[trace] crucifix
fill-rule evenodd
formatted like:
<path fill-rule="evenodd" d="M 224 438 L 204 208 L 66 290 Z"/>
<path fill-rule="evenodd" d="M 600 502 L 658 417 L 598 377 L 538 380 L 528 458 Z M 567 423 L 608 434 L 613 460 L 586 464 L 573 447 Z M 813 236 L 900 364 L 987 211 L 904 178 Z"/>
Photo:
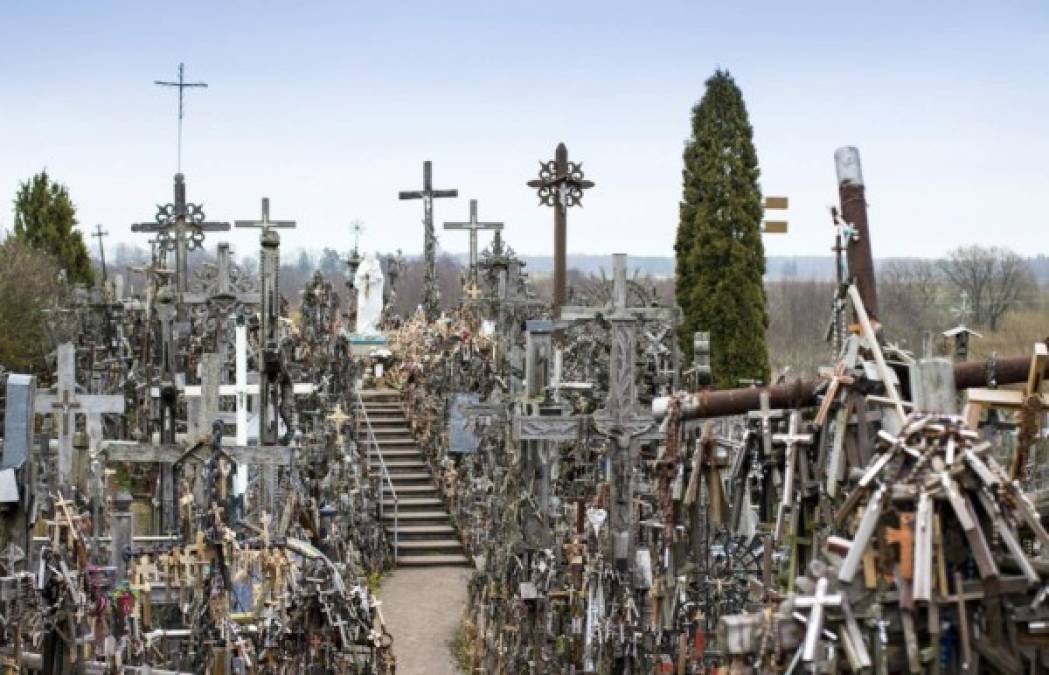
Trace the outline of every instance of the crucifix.
<path fill-rule="evenodd" d="M 188 288 L 188 253 L 202 246 L 205 232 L 226 231 L 231 230 L 228 222 L 206 222 L 203 209 L 200 205 L 188 203 L 186 197 L 186 187 L 183 174 L 177 173 L 174 177 L 174 201 L 165 205 L 158 205 L 155 222 L 134 224 L 130 227 L 133 232 L 157 233 L 157 247 L 163 251 L 174 250 L 176 255 L 175 281 L 177 290 L 181 296 Z"/>
<path fill-rule="evenodd" d="M 432 321 L 439 316 L 439 293 L 436 270 L 436 236 L 434 231 L 433 214 L 433 199 L 440 198 L 452 198 L 458 196 L 458 189 L 435 190 L 432 186 L 432 162 L 428 160 L 423 163 L 423 189 L 419 191 L 399 191 L 399 199 L 403 200 L 414 199 L 422 199 L 424 206 L 424 256 L 425 260 L 424 293 L 424 309 L 427 320 Z"/>
<path fill-rule="evenodd" d="M 602 317 L 611 324 L 611 341 L 608 394 L 604 407 L 595 412 L 593 419 L 598 432 L 612 439 L 610 528 L 615 562 L 621 570 L 625 570 L 634 554 L 633 529 L 633 490 L 631 476 L 641 439 L 654 433 L 659 436 L 654 419 L 638 402 L 635 366 L 636 341 L 638 325 L 648 321 L 668 321 L 675 326 L 678 318 L 677 308 L 629 307 L 627 299 L 626 254 L 614 254 L 613 259 L 613 288 L 609 306 L 598 308 L 563 307 L 561 314 L 565 321 L 592 320 Z"/>
<path fill-rule="evenodd" d="M 65 489 L 75 484 L 76 478 L 73 474 L 73 435 L 75 431 L 75 414 L 86 415 L 91 442 L 101 442 L 101 415 L 106 413 L 119 414 L 124 413 L 124 395 L 78 395 L 76 390 L 75 367 L 75 346 L 71 343 L 62 343 L 57 349 L 57 381 L 53 392 L 40 391 L 36 394 L 35 403 L 37 414 L 54 414 L 59 418 L 58 431 L 57 486 Z"/>
<path fill-rule="evenodd" d="M 580 205 L 584 190 L 591 188 L 596 184 L 592 181 L 585 180 L 581 163 L 568 161 L 568 150 L 563 142 L 556 147 L 555 159 L 545 162 L 540 162 L 539 178 L 528 182 L 528 186 L 537 189 L 540 204 L 553 207 L 555 212 L 553 317 L 558 318 L 562 307 L 566 300 L 566 228 L 567 208 Z"/>
<path fill-rule="evenodd" d="M 445 222 L 442 227 L 446 230 L 465 230 L 469 232 L 469 274 L 467 284 L 468 291 L 476 291 L 478 284 L 478 241 L 477 236 L 479 230 L 492 230 L 498 232 L 503 229 L 503 222 L 478 222 L 477 199 L 470 199 L 470 214 L 469 221 L 463 222 Z"/>
<path fill-rule="evenodd" d="M 207 84 L 203 82 L 186 82 L 184 78 L 184 64 L 180 62 L 178 70 L 178 81 L 167 81 L 155 80 L 154 84 L 159 86 L 172 87 L 178 87 L 178 130 L 177 153 L 177 171 L 181 171 L 182 129 L 182 122 L 184 115 L 184 90 L 187 88 L 207 88 Z"/>
<path fill-rule="evenodd" d="M 261 310 L 260 343 L 261 350 L 260 379 L 259 440 L 262 445 L 271 445 L 277 443 L 275 421 L 278 415 L 283 417 L 286 405 L 290 404 L 291 382 L 281 355 L 279 328 L 280 298 L 278 284 L 280 238 L 276 228 L 289 229 L 296 227 L 295 221 L 270 219 L 269 199 L 263 197 L 261 219 L 256 221 L 238 220 L 234 223 L 237 228 L 261 228 L 260 276 Z M 290 420 L 284 420 L 290 434 Z M 276 411 L 271 410 L 271 402 L 276 405 Z"/>

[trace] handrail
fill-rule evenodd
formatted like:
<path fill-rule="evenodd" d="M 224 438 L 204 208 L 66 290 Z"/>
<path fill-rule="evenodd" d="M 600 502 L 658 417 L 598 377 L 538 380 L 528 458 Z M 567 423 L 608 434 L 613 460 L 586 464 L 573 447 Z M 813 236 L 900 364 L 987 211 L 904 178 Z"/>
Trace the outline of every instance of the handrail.
<path fill-rule="evenodd" d="M 382 525 L 384 505 L 384 496 L 387 486 L 393 499 L 394 509 L 394 564 L 396 565 L 398 559 L 399 537 L 399 500 L 394 487 L 380 447 L 377 441 L 359 389 L 355 393 L 359 410 L 363 416 L 367 431 L 367 439 L 371 444 L 379 459 L 383 480 L 380 484 L 379 507 L 380 528 Z"/>

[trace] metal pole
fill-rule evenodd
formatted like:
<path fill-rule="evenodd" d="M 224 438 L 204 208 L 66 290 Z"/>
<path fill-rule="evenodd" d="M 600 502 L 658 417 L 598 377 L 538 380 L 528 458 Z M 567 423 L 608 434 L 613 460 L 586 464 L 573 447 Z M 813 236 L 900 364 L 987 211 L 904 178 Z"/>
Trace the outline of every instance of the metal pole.
<path fill-rule="evenodd" d="M 835 151 L 835 162 L 839 187 L 841 213 L 843 220 L 855 230 L 856 238 L 847 243 L 847 258 L 849 271 L 859 291 L 864 306 L 871 317 L 876 321 L 879 315 L 877 301 L 876 281 L 865 197 L 865 190 L 859 153 L 858 149 L 852 146 L 844 146 Z"/>

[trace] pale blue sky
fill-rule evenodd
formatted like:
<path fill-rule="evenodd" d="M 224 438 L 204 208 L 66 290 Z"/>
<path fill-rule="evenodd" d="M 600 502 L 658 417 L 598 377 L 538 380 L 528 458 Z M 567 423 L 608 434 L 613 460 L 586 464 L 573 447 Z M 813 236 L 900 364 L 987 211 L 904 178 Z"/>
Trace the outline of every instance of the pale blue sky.
<path fill-rule="evenodd" d="M 397 190 L 419 187 L 422 159 L 434 160 L 436 187 L 459 187 L 461 199 L 437 202 L 437 221 L 465 219 L 469 198 L 479 198 L 481 218 L 507 222 L 506 237 L 521 253 L 551 252 L 551 215 L 524 184 L 562 139 L 598 185 L 569 217 L 569 251 L 671 255 L 680 191 L 681 147 L 689 132 L 690 107 L 702 94 L 704 81 L 718 65 L 732 70 L 749 106 L 766 193 L 791 196 L 791 234 L 767 239 L 769 254 L 826 253 L 832 234 L 825 208 L 837 199 L 832 154 L 840 144 L 859 145 L 863 157 L 876 255 L 938 255 L 955 243 L 1002 244 L 1031 253 L 1049 253 L 1044 198 L 1049 181 L 1049 3 L 1041 2 L 570 2 L 562 3 L 368 2 L 282 3 L 4 2 L 0 14 L 0 226 L 11 224 L 10 202 L 18 181 L 44 166 L 69 186 L 84 224 L 103 223 L 117 240 L 145 242 L 128 225 L 152 217 L 157 201 L 168 201 L 175 164 L 175 93 L 152 85 L 153 79 L 173 79 L 179 61 L 186 62 L 187 79 L 208 81 L 209 90 L 187 92 L 184 161 L 191 201 L 203 201 L 210 219 L 255 218 L 262 194 L 271 197 L 273 217 L 299 219 L 299 231 L 282 235 L 289 246 L 349 248 L 351 219 L 365 220 L 367 248 L 421 250 L 421 203 L 397 201 Z M 229 235 L 240 255 L 255 250 L 257 232 Z M 440 234 L 443 249 L 465 251 L 465 235 Z"/>

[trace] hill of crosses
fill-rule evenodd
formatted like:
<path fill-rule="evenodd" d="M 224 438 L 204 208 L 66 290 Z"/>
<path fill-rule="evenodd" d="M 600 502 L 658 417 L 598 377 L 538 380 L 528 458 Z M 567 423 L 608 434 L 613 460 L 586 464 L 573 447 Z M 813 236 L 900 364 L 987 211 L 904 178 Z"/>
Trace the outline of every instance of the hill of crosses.
<path fill-rule="evenodd" d="M 128 226 L 152 245 L 149 260 L 131 270 L 103 269 L 90 286 L 68 283 L 46 311 L 43 371 L 0 371 L 0 671 L 67 674 L 488 673 L 496 674 L 1049 673 L 1049 505 L 1039 464 L 1048 395 L 1040 393 L 1049 353 L 1041 341 L 1020 352 L 969 360 L 967 327 L 946 332 L 940 349 L 912 353 L 888 338 L 902 328 L 882 320 L 873 257 L 879 231 L 868 219 L 859 150 L 848 146 L 826 154 L 836 171 L 833 241 L 838 275 L 828 299 L 822 368 L 727 383 L 718 366 L 738 356 L 735 342 L 689 314 L 703 297 L 676 305 L 635 272 L 626 254 L 611 255 L 602 277 L 569 275 L 565 252 L 569 213 L 601 192 L 561 143 L 536 177 L 520 177 L 553 222 L 553 278 L 532 278 L 512 246 L 514 227 L 480 219 L 475 201 L 462 222 L 435 222 L 435 210 L 458 204 L 425 161 L 421 189 L 388 193 L 405 213 L 423 212 L 418 306 L 402 311 L 408 264 L 400 255 L 350 252 L 339 269 L 314 272 L 300 292 L 281 288 L 281 238 L 296 222 L 273 218 L 265 197 L 258 218 L 209 220 L 180 172 L 153 220 Z M 436 232 L 470 246 L 454 297 L 442 291 Z M 258 234 L 257 265 L 236 261 L 222 235 L 236 227 Z M 785 197 L 753 202 L 760 211 L 785 207 Z M 679 279 L 705 271 L 679 266 Z"/>

